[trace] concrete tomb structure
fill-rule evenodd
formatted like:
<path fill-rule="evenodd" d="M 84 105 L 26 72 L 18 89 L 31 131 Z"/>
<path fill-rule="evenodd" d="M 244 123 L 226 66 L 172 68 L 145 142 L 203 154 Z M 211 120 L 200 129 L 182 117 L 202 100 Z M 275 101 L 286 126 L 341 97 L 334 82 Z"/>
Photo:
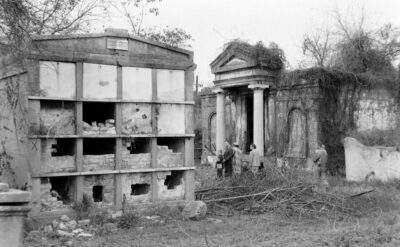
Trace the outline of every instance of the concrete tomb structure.
<path fill-rule="evenodd" d="M 362 144 L 354 138 L 346 137 L 344 140 L 346 168 L 346 179 L 352 181 L 365 181 L 373 179 L 378 179 L 382 181 L 387 181 L 391 179 L 400 179 L 400 153 L 396 147 L 366 146 Z"/>
<path fill-rule="evenodd" d="M 105 33 L 64 36 L 41 36 L 34 39 L 34 47 L 22 63 L 11 57 L 3 57 L 1 61 L 4 66 L 0 73 L 1 85 L 17 85 L 20 92 L 18 110 L 13 109 L 5 95 L 1 97 L 4 112 L 14 112 L 16 126 L 11 118 L 7 127 L 11 132 L 2 132 L 3 138 L 14 141 L 5 144 L 4 148 L 15 156 L 9 163 L 17 186 L 24 186 L 31 189 L 34 209 L 32 213 L 37 214 L 69 209 L 72 203 L 81 200 L 84 194 L 88 195 L 98 204 L 120 208 L 124 202 L 134 205 L 194 200 L 193 119 L 193 85 L 195 65 L 192 52 L 131 36 L 122 30 L 108 29 Z"/>
<path fill-rule="evenodd" d="M 223 150 L 223 144 L 226 139 L 231 143 L 237 142 L 244 154 L 249 153 L 249 145 L 255 142 L 264 162 L 275 162 L 277 158 L 286 158 L 291 165 L 306 166 L 308 160 L 314 153 L 320 141 L 324 140 L 322 130 L 321 108 L 323 109 L 324 96 L 321 82 L 312 78 L 306 79 L 299 77 L 284 76 L 290 73 L 283 72 L 283 66 L 270 66 L 271 62 L 269 56 L 263 57 L 267 52 L 256 54 L 260 47 L 231 43 L 211 64 L 211 69 L 215 76 L 213 92 L 201 96 L 202 137 L 203 153 L 203 162 L 207 156 L 219 149 Z M 353 86 L 343 81 L 343 90 L 338 92 L 340 103 L 343 109 L 333 109 L 339 116 L 345 112 L 354 111 L 354 126 L 356 131 L 367 131 L 375 129 L 384 130 L 391 130 L 395 129 L 398 110 L 397 101 L 390 88 L 383 86 L 378 88 L 364 87 L 357 88 L 358 98 L 350 98 L 355 106 L 351 109 L 343 103 L 349 95 L 347 89 Z M 310 72 L 324 75 L 327 71 L 319 69 Z"/>

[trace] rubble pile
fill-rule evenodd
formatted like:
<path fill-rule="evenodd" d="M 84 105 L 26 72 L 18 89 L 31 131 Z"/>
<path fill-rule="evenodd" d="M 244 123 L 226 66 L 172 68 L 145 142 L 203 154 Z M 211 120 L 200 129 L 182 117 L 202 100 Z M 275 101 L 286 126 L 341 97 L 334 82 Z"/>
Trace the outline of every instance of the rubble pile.
<path fill-rule="evenodd" d="M 71 207 L 69 205 L 65 205 L 61 199 L 60 195 L 54 190 L 51 190 L 51 184 L 49 183 L 42 183 L 41 186 L 41 191 L 46 191 L 41 194 L 40 199 L 40 210 L 41 212 L 62 209 Z"/>
<path fill-rule="evenodd" d="M 115 120 L 113 119 L 108 119 L 104 121 L 106 122 L 104 123 L 98 123 L 95 121 L 92 122 L 91 125 L 83 121 L 83 134 L 86 135 L 106 134 L 116 134 L 115 125 Z"/>
<path fill-rule="evenodd" d="M 81 220 L 76 221 L 72 219 L 65 215 L 64 215 L 58 220 L 53 220 L 51 225 L 45 225 L 42 230 L 46 233 L 54 233 L 62 237 L 74 237 L 89 238 L 93 236 L 92 232 L 93 230 L 89 219 Z"/>

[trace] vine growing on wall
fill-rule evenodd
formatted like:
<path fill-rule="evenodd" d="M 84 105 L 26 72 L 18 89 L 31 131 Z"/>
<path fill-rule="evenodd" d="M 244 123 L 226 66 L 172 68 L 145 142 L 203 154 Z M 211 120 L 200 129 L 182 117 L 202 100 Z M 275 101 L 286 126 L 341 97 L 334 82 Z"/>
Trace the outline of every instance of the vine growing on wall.
<path fill-rule="evenodd" d="M 398 87 L 395 80 L 391 77 L 377 76 L 366 73 L 360 74 L 348 73 L 336 70 L 331 70 L 320 68 L 312 68 L 305 70 L 301 70 L 290 72 L 290 75 L 286 76 L 284 83 L 286 83 L 292 96 L 296 94 L 292 93 L 296 90 L 295 86 L 305 80 L 309 83 L 318 86 L 318 108 L 317 112 L 318 120 L 318 140 L 325 145 L 329 155 L 328 164 L 328 170 L 333 175 L 342 173 L 345 164 L 344 157 L 344 148 L 341 140 L 350 132 L 354 132 L 356 128 L 356 118 L 355 114 L 358 110 L 358 102 L 361 95 L 361 90 L 366 89 L 371 90 L 383 87 L 389 89 L 397 98 Z M 307 101 L 307 98 L 303 97 L 301 101 Z"/>

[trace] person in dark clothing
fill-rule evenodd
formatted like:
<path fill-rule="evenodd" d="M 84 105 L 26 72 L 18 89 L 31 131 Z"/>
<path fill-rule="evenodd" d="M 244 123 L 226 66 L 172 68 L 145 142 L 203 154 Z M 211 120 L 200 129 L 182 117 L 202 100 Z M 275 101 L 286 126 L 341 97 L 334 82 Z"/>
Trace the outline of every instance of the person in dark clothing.
<path fill-rule="evenodd" d="M 225 170 L 225 175 L 226 177 L 230 177 L 232 176 L 233 168 L 233 160 L 235 153 L 233 149 L 229 143 L 227 142 L 225 142 L 225 143 L 224 162 L 223 162 Z"/>
<path fill-rule="evenodd" d="M 223 175 L 223 155 L 222 150 L 218 150 L 217 157 L 216 167 L 217 171 L 217 178 L 221 178 Z"/>

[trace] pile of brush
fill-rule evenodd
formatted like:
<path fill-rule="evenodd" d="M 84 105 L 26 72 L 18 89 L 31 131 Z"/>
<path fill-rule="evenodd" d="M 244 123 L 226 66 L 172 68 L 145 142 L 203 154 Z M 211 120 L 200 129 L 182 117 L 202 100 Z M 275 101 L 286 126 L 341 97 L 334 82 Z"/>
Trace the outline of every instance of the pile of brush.
<path fill-rule="evenodd" d="M 371 190 L 363 191 L 355 194 L 336 192 L 329 186 L 316 182 L 311 173 L 303 170 L 289 170 L 283 171 L 277 168 L 271 167 L 266 167 L 266 169 L 257 174 L 247 172 L 228 178 L 218 180 L 208 183 L 210 185 L 196 191 L 196 198 L 207 203 L 210 212 L 219 215 L 228 215 L 237 212 L 243 212 L 255 214 L 270 211 L 277 211 L 289 216 L 299 215 L 300 216 L 310 216 L 336 218 L 343 218 L 349 216 L 357 216 L 362 215 L 375 208 L 375 201 L 366 195 L 373 191 Z"/>

